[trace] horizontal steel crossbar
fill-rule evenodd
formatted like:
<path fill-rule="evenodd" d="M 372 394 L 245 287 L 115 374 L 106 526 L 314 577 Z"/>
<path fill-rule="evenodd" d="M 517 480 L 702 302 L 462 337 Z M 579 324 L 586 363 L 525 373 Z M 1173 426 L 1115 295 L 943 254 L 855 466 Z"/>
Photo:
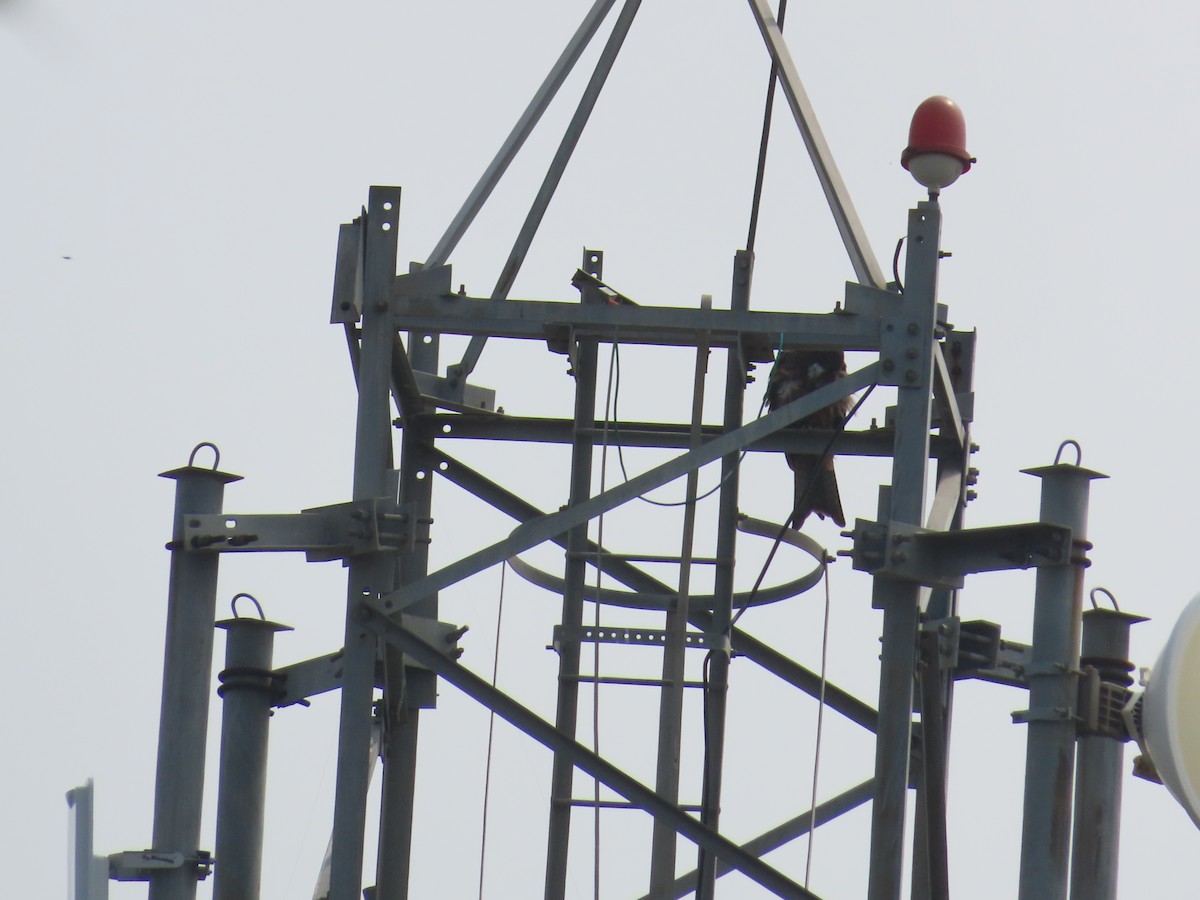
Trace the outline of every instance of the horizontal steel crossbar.
<path fill-rule="evenodd" d="M 877 351 L 881 346 L 880 321 L 876 316 L 830 313 L 789 313 L 677 307 L 583 304 L 576 302 L 518 300 L 493 301 L 450 294 L 448 268 L 397 277 L 397 288 L 390 304 L 396 329 L 433 333 L 543 340 L 559 334 L 632 344 L 696 346 L 698 334 L 709 331 L 711 346 L 739 346 L 744 336 L 771 347 Z M 434 284 L 434 272 L 445 272 L 445 284 Z M 419 277 L 423 284 L 406 283 Z"/>
<path fill-rule="evenodd" d="M 383 607 L 390 612 L 399 612 L 421 599 L 567 531 L 638 496 L 684 475 L 689 471 L 736 452 L 753 442 L 794 423 L 837 400 L 875 383 L 880 364 L 873 363 L 835 382 L 818 389 L 761 418 L 662 464 L 582 503 L 518 526 L 508 537 L 383 597 Z"/>
<path fill-rule="evenodd" d="M 569 419 L 479 414 L 475 415 L 439 414 L 432 419 L 438 439 L 489 440 L 568 444 L 573 440 L 574 423 Z M 603 435 L 609 446 L 685 449 L 690 446 L 690 425 L 678 423 L 610 422 L 606 430 L 603 422 L 597 421 L 594 427 L 597 443 Z M 821 453 L 829 442 L 830 431 L 805 428 L 776 431 L 743 449 L 753 452 L 772 452 Z M 831 452 L 839 456 L 890 457 L 894 446 L 894 432 L 887 428 L 874 428 L 866 431 L 846 431 L 836 437 Z M 930 438 L 930 458 L 956 460 L 962 456 L 961 446 L 952 438 L 932 434 Z M 702 425 L 703 441 L 711 440 L 725 433 L 722 425 Z"/>

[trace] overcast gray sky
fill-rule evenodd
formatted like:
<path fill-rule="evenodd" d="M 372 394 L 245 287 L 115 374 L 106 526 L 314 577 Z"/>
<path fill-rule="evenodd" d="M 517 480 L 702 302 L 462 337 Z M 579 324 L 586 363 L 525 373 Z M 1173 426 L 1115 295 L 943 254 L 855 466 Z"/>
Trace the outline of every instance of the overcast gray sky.
<path fill-rule="evenodd" d="M 371 184 L 402 185 L 400 259 L 423 261 L 585 12 L 588 0 L 356 4 L 10 0 L 0 3 L 0 284 L 7 313 L 0 352 L 4 389 L 4 741 L 0 804 L 7 897 L 64 895 L 66 789 L 96 777 L 98 852 L 143 848 L 149 840 L 173 488 L 156 473 L 182 465 L 199 440 L 220 444 L 222 468 L 246 476 L 225 495 L 231 512 L 289 512 L 349 498 L 355 393 L 341 333 L 327 324 L 337 225 L 355 216 Z M 981 477 L 970 525 L 1034 520 L 1038 485 L 1018 469 L 1048 463 L 1065 437 L 1083 444 L 1083 462 L 1112 476 L 1093 486 L 1089 586 L 1108 586 L 1127 610 L 1153 617 L 1134 631 L 1135 660 L 1150 666 L 1183 605 L 1199 590 L 1192 527 L 1196 305 L 1193 293 L 1196 223 L 1200 12 L 1192 3 L 1031 2 L 792 4 L 786 31 L 793 55 L 875 252 L 885 264 L 921 191 L 898 164 L 913 107 L 930 94 L 950 94 L 964 110 L 977 167 L 945 193 L 941 294 L 957 327 L 979 329 L 975 436 Z M 606 250 L 605 279 L 642 303 L 690 306 L 705 292 L 727 306 L 732 253 L 744 244 L 768 61 L 747 5 L 739 0 L 647 0 L 512 295 L 569 301 L 582 246 Z M 968 682 L 957 693 L 950 794 L 954 895 L 997 900 L 1015 895 L 1025 731 L 1008 720 L 1023 695 Z M 448 688 L 423 724 L 414 897 L 476 896 L 486 715 Z M 734 663 L 724 827 L 744 839 L 807 807 L 812 775 L 814 705 Z M 830 311 L 852 273 L 794 128 L 780 115 L 771 150 L 752 305 L 759 309 Z M 330 827 L 337 702 L 328 696 L 274 716 L 264 897 L 309 897 Z M 496 751 L 486 895 L 497 899 L 540 894 L 549 753 L 501 725 Z M 223 561 L 220 602 L 245 589 L 296 631 L 277 641 L 279 663 L 330 652 L 341 640 L 345 577 L 338 565 L 249 556 Z M 1200 839 L 1164 789 L 1130 778 L 1125 792 L 1121 896 L 1191 899 Z M 488 294 L 583 82 L 578 72 L 451 262 L 470 295 Z M 509 576 L 500 686 L 552 716 L 557 600 Z M 563 360 L 535 345 L 488 348 L 474 376 L 511 412 L 569 416 L 571 384 Z M 867 579 L 840 562 L 833 576 L 830 676 L 873 703 L 879 626 Z M 691 355 L 627 351 L 621 416 L 686 421 Z M 869 816 L 865 808 L 817 834 L 812 888 L 827 898 L 863 896 Z M 565 453 L 463 448 L 462 454 L 546 508 L 566 501 Z M 601 696 L 602 750 L 652 781 L 652 697 L 618 692 Z M 1033 576 L 976 576 L 962 594 L 963 617 L 998 620 L 1011 640 L 1028 640 Z M 634 896 L 645 883 L 646 819 L 618 811 L 603 818 L 604 896 Z M 434 557 L 443 563 L 506 533 L 509 522 L 439 484 Z M 464 663 L 490 674 L 499 571 L 443 594 L 443 619 L 471 625 Z M 815 594 L 746 615 L 745 624 L 810 666 L 820 657 L 821 600 Z M 870 775 L 873 741 L 833 717 L 822 748 L 821 794 L 833 794 Z M 678 519 L 643 507 L 609 523 L 606 540 L 626 552 L 675 549 Z M 781 459 L 754 456 L 746 465 L 743 512 L 779 521 L 790 476 Z M 881 466 L 847 459 L 840 470 L 848 515 L 873 517 Z M 571 896 L 591 896 L 590 821 L 580 814 Z M 803 841 L 769 858 L 794 876 L 803 871 Z M 698 792 L 693 707 L 683 798 Z M 658 660 L 613 651 L 609 666 L 652 672 Z M 741 582 L 752 582 L 764 550 L 747 543 Z M 759 897 L 762 889 L 731 877 L 721 896 Z M 769 580 L 795 577 L 804 559 L 780 559 Z M 215 799 L 217 711 L 214 707 L 209 794 Z M 881 390 L 863 410 L 863 425 L 890 401 Z M 833 526 L 813 529 L 833 550 L 845 545 Z M 112 885 L 113 898 L 144 896 L 144 886 Z M 629 453 L 631 475 L 660 457 Z M 211 846 L 214 803 L 208 803 L 204 840 Z M 715 398 L 724 361 L 714 353 Z"/>

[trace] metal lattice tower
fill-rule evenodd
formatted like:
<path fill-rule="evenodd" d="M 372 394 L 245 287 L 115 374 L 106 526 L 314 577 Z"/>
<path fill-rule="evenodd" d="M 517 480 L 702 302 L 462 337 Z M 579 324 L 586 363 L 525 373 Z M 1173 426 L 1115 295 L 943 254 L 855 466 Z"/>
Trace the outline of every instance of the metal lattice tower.
<path fill-rule="evenodd" d="M 154 832 L 151 855 L 116 859 L 113 871 L 149 882 L 151 900 L 191 900 L 210 865 L 198 847 L 218 562 L 222 552 L 300 551 L 313 560 L 344 559 L 348 569 L 345 628 L 340 648 L 324 657 L 273 668 L 273 622 L 238 617 L 220 624 L 228 634 L 214 891 L 217 898 L 258 897 L 266 775 L 266 728 L 271 709 L 339 689 L 341 708 L 329 900 L 359 900 L 373 756 L 383 762 L 376 900 L 408 897 L 419 718 L 435 706 L 438 680 L 451 684 L 553 751 L 544 897 L 564 899 L 576 768 L 655 818 L 648 897 L 716 896 L 719 875 L 735 869 L 779 897 L 816 897 L 762 857 L 810 829 L 870 801 L 869 898 L 898 900 L 905 875 L 906 809 L 916 808 L 911 877 L 914 898 L 947 898 L 946 750 L 955 680 L 980 678 L 1029 688 L 1029 760 L 1021 898 L 1067 897 L 1072 819 L 1044 797 L 1069 798 L 1075 782 L 1074 747 L 1082 732 L 1097 742 L 1080 754 L 1081 802 L 1095 805 L 1075 822 L 1078 865 L 1074 898 L 1115 895 L 1115 841 L 1086 830 L 1111 831 L 1119 802 L 1119 740 L 1099 722 L 1078 725 L 1081 609 L 1088 482 L 1098 474 L 1063 462 L 1033 472 L 1043 480 L 1043 514 L 1035 524 L 966 530 L 962 518 L 970 483 L 973 332 L 954 331 L 937 296 L 941 212 L 935 195 L 908 213 L 903 288 L 886 282 L 859 224 L 766 0 L 748 3 L 858 279 L 829 313 L 764 312 L 751 309 L 752 251 L 735 252 L 728 308 L 638 306 L 604 283 L 601 251 L 587 251 L 573 281 L 579 300 L 531 301 L 509 296 L 517 274 L 638 9 L 638 0 L 625 1 L 491 296 L 477 299 L 454 291 L 449 262 L 456 246 L 616 1 L 597 0 L 424 266 L 396 275 L 400 189 L 373 186 L 363 215 L 340 228 L 332 319 L 345 330 L 358 388 L 353 490 L 347 503 L 278 516 L 224 513 L 223 486 L 238 477 L 193 464 L 167 473 L 177 484 Z M 875 521 L 855 522 L 852 564 L 872 579 L 872 601 L 883 617 L 877 708 L 868 705 L 734 624 L 736 611 L 756 598 L 734 591 L 734 560 L 739 531 L 776 535 L 817 557 L 815 573 L 757 596 L 759 602 L 787 597 L 814 584 L 826 552 L 801 534 L 739 517 L 739 470 L 745 453 L 820 452 L 828 443 L 838 455 L 886 457 L 892 462 Z M 875 734 L 875 768 L 860 784 L 738 845 L 721 833 L 720 806 L 730 659 L 735 653 Z M 662 613 L 662 628 L 645 637 L 663 648 L 656 782 L 652 788 L 582 744 L 577 736 L 583 645 L 626 637 L 599 633 L 584 624 L 588 603 L 612 602 L 587 585 L 595 568 L 628 589 L 631 604 Z M 557 715 L 551 723 L 457 661 L 458 625 L 439 621 L 438 594 L 505 560 L 562 597 Z M 696 349 L 695 400 L 690 424 L 616 422 L 606 443 L 677 450 L 671 459 L 616 486 L 593 494 L 594 453 L 602 427 L 596 407 L 599 347 L 620 342 Z M 572 414 L 533 420 L 496 412 L 494 394 L 468 381 L 488 340 L 543 342 L 569 358 L 576 396 Z M 668 585 L 641 566 L 648 556 L 610 550 L 590 538 L 589 523 L 654 488 L 687 478 L 678 583 Z M 540 510 L 488 473 L 464 465 L 447 447 L 460 441 L 542 441 L 571 447 L 569 502 L 558 511 Z M 791 349 L 854 351 L 871 360 L 848 376 L 748 423 L 744 403 L 749 368 Z M 959 621 L 956 595 L 967 573 L 1039 566 L 1033 646 L 1001 643 L 997 626 Z M 513 519 L 517 526 L 476 552 L 433 570 L 430 559 L 436 481 L 443 477 Z M 706 649 L 704 793 L 698 810 L 680 806 L 679 759 L 685 650 Z M 832 403 L 873 386 L 895 393 L 885 427 L 837 434 L 789 427 Z M 693 547 L 696 471 L 712 462 L 722 468 L 711 560 L 697 560 Z M 726 358 L 723 422 L 703 424 L 704 365 L 710 347 Z M 544 575 L 519 562 L 518 554 L 549 541 L 565 551 L 562 577 Z M 1127 653 L 1126 619 L 1093 628 L 1097 656 Z M 677 876 L 676 835 L 700 848 L 698 870 Z M 441 372 L 441 337 L 470 336 L 464 357 Z M 701 598 L 690 589 L 689 572 L 699 562 L 713 566 L 713 593 Z M 394 456 L 393 399 L 399 414 L 399 463 Z"/>

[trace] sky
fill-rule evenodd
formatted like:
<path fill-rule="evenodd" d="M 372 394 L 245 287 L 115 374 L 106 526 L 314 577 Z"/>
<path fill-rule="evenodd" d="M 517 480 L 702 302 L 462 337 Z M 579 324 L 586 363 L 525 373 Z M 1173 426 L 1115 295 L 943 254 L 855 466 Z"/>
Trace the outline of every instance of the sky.
<path fill-rule="evenodd" d="M 0 838 L 13 856 L 5 876 L 7 896 L 64 895 L 68 788 L 96 779 L 96 852 L 144 848 L 150 839 L 173 488 L 156 474 L 183 465 L 199 441 L 219 444 L 223 469 L 246 477 L 225 492 L 228 512 L 293 512 L 350 498 L 355 388 L 341 331 L 327 324 L 338 225 L 355 217 L 372 184 L 401 185 L 400 262 L 425 259 L 591 4 L 577 0 L 439 4 L 0 1 L 0 289 L 8 315 L 0 336 L 3 388 L 3 712 L 8 725 L 0 770 Z M 928 95 L 948 94 L 964 109 L 975 167 L 945 193 L 940 295 L 958 329 L 977 329 L 975 461 L 981 472 L 969 526 L 1034 521 L 1038 483 L 1019 469 L 1048 464 L 1065 438 L 1082 445 L 1083 464 L 1111 476 L 1092 485 L 1088 587 L 1106 586 L 1125 609 L 1151 618 L 1133 630 L 1133 661 L 1151 667 L 1182 608 L 1199 589 L 1189 511 L 1200 485 L 1193 461 L 1196 307 L 1190 288 L 1200 176 L 1178 153 L 1199 142 L 1200 10 L 1187 3 L 792 4 L 785 31 L 792 54 L 871 245 L 884 268 L 921 190 L 898 164 L 913 108 Z M 575 300 L 570 280 L 585 247 L 605 250 L 605 280 L 642 304 L 727 306 L 733 253 L 744 245 L 769 61 L 745 3 L 647 0 L 511 293 L 523 299 Z M 536 897 L 541 890 L 550 753 L 505 725 L 496 725 L 486 844 L 481 839 L 488 714 L 447 686 L 423 722 L 412 895 L 456 897 L 484 897 Z M 1018 691 L 969 682 L 957 690 L 949 788 L 953 894 L 996 900 L 1016 893 L 1025 733 L 1008 715 L 1026 702 Z M 814 775 L 816 704 L 734 661 L 723 828 L 743 840 L 807 808 Z M 830 312 L 853 275 L 803 148 L 782 105 L 775 118 L 757 246 L 753 309 Z M 328 695 L 273 716 L 263 897 L 309 897 L 329 834 L 336 746 L 336 700 Z M 494 568 L 442 595 L 442 619 L 468 626 L 463 663 L 491 677 L 501 596 L 498 686 L 552 718 L 556 659 L 546 648 L 561 611 L 554 597 Z M 341 641 L 346 576 L 337 564 L 251 554 L 222 560 L 219 607 L 244 590 L 293 631 L 276 642 L 280 665 L 331 652 Z M 454 284 L 485 297 L 492 287 L 599 48 L 595 45 L 452 258 Z M 1120 895 L 1192 898 L 1199 839 L 1186 814 L 1159 785 L 1125 779 Z M 489 343 L 473 377 L 513 414 L 570 416 L 572 388 L 564 360 L 538 345 Z M 830 576 L 829 678 L 874 703 L 880 615 L 870 608 L 870 581 L 841 560 Z M 619 405 L 621 418 L 688 421 L 693 354 L 626 347 Z M 566 502 L 568 458 L 562 449 L 454 445 L 452 451 L 546 509 Z M 650 782 L 656 702 L 649 689 L 610 688 L 599 696 L 600 750 Z M 809 886 L 824 898 L 863 896 L 870 814 L 864 808 L 817 832 Z M 444 564 L 506 535 L 512 524 L 448 484 L 435 485 L 434 562 Z M 618 810 L 601 816 L 602 896 L 639 896 L 646 886 L 648 818 Z M 824 601 L 817 591 L 746 615 L 744 626 L 812 668 L 822 656 Z M 999 621 L 1008 640 L 1029 641 L 1033 573 L 974 575 L 961 595 L 962 616 Z M 822 732 L 818 786 L 827 797 L 870 776 L 874 741 L 831 713 Z M 680 514 L 641 505 L 606 518 L 606 542 L 625 553 L 677 551 Z M 742 511 L 780 522 L 791 476 L 780 458 L 755 453 L 744 466 Z M 848 516 L 873 518 L 883 465 L 843 458 L 839 470 Z M 591 814 L 576 813 L 569 896 L 593 896 Z M 621 674 L 654 673 L 652 650 L 604 648 L 600 667 Z M 203 840 L 212 845 L 220 713 L 213 698 Z M 698 707 L 689 701 L 683 799 L 698 793 Z M 739 585 L 754 581 L 766 550 L 748 539 L 739 551 Z M 723 354 L 713 353 L 705 421 L 719 422 Z M 799 840 L 767 860 L 800 879 L 807 846 Z M 798 553 L 773 562 L 768 582 L 795 577 L 809 565 Z M 753 883 L 730 875 L 721 897 L 764 897 Z M 832 551 L 848 545 L 830 523 L 815 523 L 811 533 Z M 665 458 L 644 449 L 624 455 L 631 476 Z M 879 390 L 859 413 L 863 427 L 892 401 Z M 698 548 L 711 548 L 712 502 L 701 509 Z M 552 570 L 562 555 L 540 547 L 528 559 Z M 112 884 L 112 898 L 145 896 L 144 885 Z M 766 379 L 762 370 L 746 398 L 752 416 Z M 623 477 L 611 454 L 597 484 Z M 651 624 L 606 610 L 604 624 Z M 681 481 L 655 495 L 681 498 Z"/>

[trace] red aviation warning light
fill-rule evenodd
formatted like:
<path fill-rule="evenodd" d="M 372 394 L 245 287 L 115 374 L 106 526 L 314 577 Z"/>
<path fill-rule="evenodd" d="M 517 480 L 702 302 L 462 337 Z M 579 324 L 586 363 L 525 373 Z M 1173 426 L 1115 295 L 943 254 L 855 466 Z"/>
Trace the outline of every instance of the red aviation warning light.
<path fill-rule="evenodd" d="M 931 195 L 935 195 L 970 169 L 975 160 L 966 149 L 966 135 L 965 120 L 959 107 L 949 98 L 940 95 L 928 98 L 919 105 L 912 118 L 909 134 L 909 144 L 901 154 L 901 163 L 919 183 L 928 188 Z"/>

